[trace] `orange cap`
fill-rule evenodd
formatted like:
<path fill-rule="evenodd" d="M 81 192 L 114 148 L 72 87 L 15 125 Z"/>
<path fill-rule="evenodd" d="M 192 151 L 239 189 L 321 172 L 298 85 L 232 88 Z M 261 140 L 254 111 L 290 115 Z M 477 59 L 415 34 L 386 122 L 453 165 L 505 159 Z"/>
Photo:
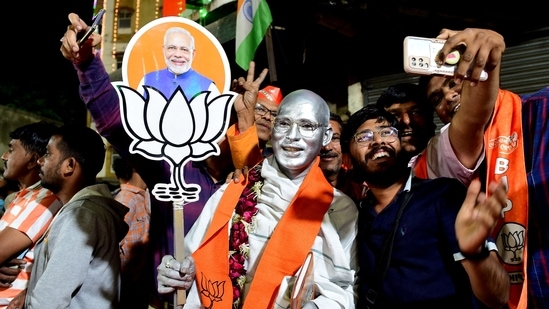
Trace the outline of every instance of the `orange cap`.
<path fill-rule="evenodd" d="M 283 97 L 280 88 L 272 86 L 267 86 L 259 91 L 258 94 L 258 98 L 264 98 L 277 104 L 278 106 L 281 102 Z"/>

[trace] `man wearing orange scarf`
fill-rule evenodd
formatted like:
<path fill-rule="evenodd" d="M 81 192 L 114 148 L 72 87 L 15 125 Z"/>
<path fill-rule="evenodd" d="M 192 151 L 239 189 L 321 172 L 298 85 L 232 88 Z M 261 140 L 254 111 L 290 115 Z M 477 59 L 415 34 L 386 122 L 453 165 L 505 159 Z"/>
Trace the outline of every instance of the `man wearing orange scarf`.
<path fill-rule="evenodd" d="M 509 308 L 546 308 L 549 304 L 549 274 L 546 263 L 549 240 L 545 226 L 548 209 L 548 188 L 547 181 L 549 172 L 547 163 L 549 159 L 547 153 L 547 103 L 548 93 L 547 88 L 526 98 L 522 98 L 511 92 L 499 89 L 499 83 L 491 83 L 492 92 L 498 94 L 494 106 L 486 103 L 492 113 L 485 130 L 481 131 L 486 159 L 486 173 L 483 177 L 484 181 L 503 180 L 508 184 L 508 197 L 507 206 L 502 213 L 502 219 L 493 232 L 493 236 L 499 248 L 498 254 L 501 262 L 509 273 L 512 282 L 509 304 Z M 450 129 L 457 119 L 475 119 L 476 114 L 464 111 L 461 107 L 465 106 L 463 95 L 470 91 L 467 84 L 456 83 L 454 79 L 446 79 L 441 77 L 421 78 L 420 83 L 424 88 L 440 119 L 445 123 L 451 122 Z M 429 163 L 431 158 L 427 155 L 416 167 L 416 173 L 429 178 L 447 176 L 450 171 L 439 166 L 432 167 Z M 456 32 L 447 30 L 442 32 L 439 39 L 455 38 Z M 477 34 L 489 30 L 477 29 L 468 29 L 469 33 Z M 453 149 L 459 154 L 461 145 L 452 144 Z M 464 158 L 473 162 L 475 156 L 462 156 L 459 161 Z M 499 70 L 489 73 L 489 79 L 496 74 L 499 78 Z M 470 147 L 479 143 L 475 140 L 466 144 Z M 465 179 L 470 179 L 475 175 L 469 175 Z M 474 166 L 473 171 L 477 170 L 478 166 Z M 455 161 L 447 158 L 447 162 Z"/>
<path fill-rule="evenodd" d="M 271 143 L 275 154 L 263 160 L 258 166 L 251 168 L 246 181 L 226 184 L 210 198 L 201 215 L 185 239 L 186 251 L 192 253 L 192 258 L 188 258 L 183 262 L 166 255 L 159 267 L 159 293 L 170 293 L 176 288 L 188 288 L 193 277 L 194 281 L 188 295 L 185 308 L 289 308 L 291 288 L 294 284 L 296 274 L 309 250 L 314 254 L 314 281 L 316 293 L 313 300 L 307 303 L 304 308 L 354 308 L 355 298 L 354 288 L 355 272 L 355 244 L 357 209 L 353 201 L 328 183 L 319 166 L 319 149 L 330 142 L 333 133 L 329 124 L 329 109 L 325 101 L 313 92 L 306 90 L 299 90 L 291 93 L 283 99 L 273 126 Z"/>

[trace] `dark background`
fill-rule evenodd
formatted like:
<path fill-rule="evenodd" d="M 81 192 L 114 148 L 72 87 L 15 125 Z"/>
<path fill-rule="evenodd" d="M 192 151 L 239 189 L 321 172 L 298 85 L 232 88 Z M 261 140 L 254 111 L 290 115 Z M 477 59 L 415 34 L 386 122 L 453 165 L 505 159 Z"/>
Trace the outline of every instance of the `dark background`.
<path fill-rule="evenodd" d="M 503 34 L 509 47 L 532 38 L 549 35 L 546 30 L 549 20 L 543 14 L 545 10 L 532 0 L 514 2 L 471 0 L 451 1 L 385 0 L 267 0 L 273 16 L 273 42 L 278 80 L 265 82 L 281 87 L 284 94 L 299 88 L 306 88 L 317 92 L 327 100 L 340 105 L 346 105 L 348 84 L 376 76 L 402 72 L 402 41 L 406 35 L 435 37 L 442 28 L 461 29 L 468 27 L 490 28 Z M 23 109 L 65 122 L 85 121 L 86 113 L 78 94 L 78 81 L 71 63 L 63 58 L 59 50 L 61 38 L 68 24 L 68 13 L 75 12 L 89 22 L 93 14 L 93 0 L 73 0 L 39 1 L 10 1 L 10 8 L 0 23 L 3 30 L 3 62 L 0 77 L 0 104 Z M 234 39 L 223 44 L 233 68 L 233 77 L 243 76 L 245 72 L 234 64 Z M 268 67 L 266 47 L 263 41 L 256 54 L 257 68 Z"/>
<path fill-rule="evenodd" d="M 78 80 L 72 64 L 61 55 L 59 39 L 63 36 L 68 24 L 68 13 L 75 12 L 91 21 L 93 14 L 93 0 L 70 0 L 40 1 L 10 1 L 10 8 L 4 11 L 0 24 L 2 30 L 3 52 L 2 70 L 0 76 L 0 104 L 29 111 L 50 118 L 67 122 L 79 122 L 87 120 L 84 106 L 78 95 Z"/>

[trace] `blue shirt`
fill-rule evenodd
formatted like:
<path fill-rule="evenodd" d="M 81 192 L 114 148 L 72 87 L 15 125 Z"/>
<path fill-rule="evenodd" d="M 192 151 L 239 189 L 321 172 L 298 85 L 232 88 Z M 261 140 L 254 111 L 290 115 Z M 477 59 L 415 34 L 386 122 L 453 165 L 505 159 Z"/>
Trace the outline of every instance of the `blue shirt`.
<path fill-rule="evenodd" d="M 212 82 L 211 80 L 192 69 L 192 68 L 183 74 L 177 75 L 171 72 L 167 68 L 160 70 L 151 72 L 145 75 L 143 83 L 145 85 L 150 86 L 158 90 L 162 93 L 169 99 L 176 89 L 180 86 L 187 100 L 191 100 L 198 93 L 208 90 Z"/>
<path fill-rule="evenodd" d="M 461 263 L 454 260 L 454 253 L 460 252 L 455 233 L 455 220 L 466 194 L 466 189 L 457 179 L 443 178 L 424 180 L 413 178 L 413 185 L 400 192 L 390 204 L 377 215 L 374 209 L 375 202 L 370 193 L 360 204 L 357 245 L 359 268 L 359 304 L 358 308 L 362 308 L 369 288 L 374 285 L 375 271 L 380 269 L 378 258 L 385 239 L 392 231 L 397 214 L 406 194 L 406 189 L 410 189 L 413 194 L 405 208 L 396 232 L 389 266 L 376 300 L 376 308 L 472 308 L 476 306 L 467 274 Z"/>
<path fill-rule="evenodd" d="M 528 187 L 529 205 L 528 216 L 529 220 L 527 229 L 528 241 L 527 279 L 528 285 L 528 308 L 549 308 L 549 182 L 549 107 L 548 103 L 549 93 L 549 87 L 545 87 L 536 93 L 522 97 L 522 122 Z"/>

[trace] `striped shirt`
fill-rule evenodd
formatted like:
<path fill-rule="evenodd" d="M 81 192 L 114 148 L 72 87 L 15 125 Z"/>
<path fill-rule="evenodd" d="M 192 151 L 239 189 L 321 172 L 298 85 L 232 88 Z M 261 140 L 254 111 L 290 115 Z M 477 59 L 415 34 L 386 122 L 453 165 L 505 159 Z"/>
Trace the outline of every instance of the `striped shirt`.
<path fill-rule="evenodd" d="M 4 309 L 14 297 L 27 287 L 34 259 L 34 245 L 46 231 L 54 216 L 62 206 L 61 201 L 49 190 L 42 187 L 40 182 L 39 182 L 18 192 L 11 203 L 6 207 L 6 211 L 0 220 L 0 231 L 8 227 L 19 230 L 24 233 L 32 240 L 33 244 L 29 251 L 25 254 L 24 258 L 27 263 L 19 274 L 17 278 L 9 289 L 0 289 L 0 309 Z"/>

